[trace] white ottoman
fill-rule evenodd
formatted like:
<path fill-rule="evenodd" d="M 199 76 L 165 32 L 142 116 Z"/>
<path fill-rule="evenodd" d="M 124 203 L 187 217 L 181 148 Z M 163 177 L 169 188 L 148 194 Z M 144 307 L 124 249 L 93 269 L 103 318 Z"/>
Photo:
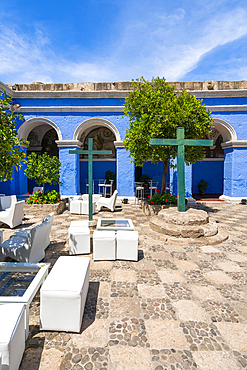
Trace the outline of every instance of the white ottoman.
<path fill-rule="evenodd" d="M 71 221 L 70 227 L 89 227 L 89 221 L 87 220 L 83 220 L 79 221 Z"/>
<path fill-rule="evenodd" d="M 69 254 L 71 255 L 82 254 L 86 254 L 90 253 L 90 231 L 89 227 L 70 226 L 69 229 L 68 233 L 69 237 Z"/>
<path fill-rule="evenodd" d="M 116 257 L 117 259 L 138 261 L 138 231 L 117 230 L 117 250 Z"/>
<path fill-rule="evenodd" d="M 80 332 L 80 331 L 89 284 L 89 279 L 90 257 L 60 256 L 41 288 L 40 293 L 40 327 L 42 330 L 63 331 Z"/>
<path fill-rule="evenodd" d="M 19 368 L 25 348 L 25 308 L 24 304 L 20 303 L 12 303 L 0 305 L 0 352 L 2 357 L 1 361 L 0 366 L 3 370 L 16 370 Z"/>
<path fill-rule="evenodd" d="M 107 231 L 95 230 L 93 236 L 93 259 L 96 260 L 115 260 L 116 258 L 116 250 L 115 235 L 115 231 Z"/>
<path fill-rule="evenodd" d="M 89 214 L 89 206 L 88 201 L 82 201 L 81 204 L 81 214 Z M 92 212 L 94 215 L 96 207 L 96 202 L 92 202 Z"/>
<path fill-rule="evenodd" d="M 82 200 L 72 200 L 70 203 L 70 213 L 77 214 L 81 214 L 81 206 Z"/>

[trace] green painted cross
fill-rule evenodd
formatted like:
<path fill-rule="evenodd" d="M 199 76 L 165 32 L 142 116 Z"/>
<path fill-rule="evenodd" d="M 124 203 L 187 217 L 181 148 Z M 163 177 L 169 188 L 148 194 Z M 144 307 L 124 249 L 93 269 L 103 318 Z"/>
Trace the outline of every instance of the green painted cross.
<path fill-rule="evenodd" d="M 213 146 L 213 140 L 184 139 L 184 127 L 177 127 L 177 139 L 150 139 L 150 145 L 159 145 L 174 146 L 178 146 L 177 153 L 177 165 L 178 171 L 177 169 L 178 174 L 177 179 L 178 177 L 178 212 L 185 212 L 185 165 L 184 146 Z"/>
<path fill-rule="evenodd" d="M 89 193 L 89 221 L 93 221 L 92 203 L 93 183 L 93 155 L 96 154 L 100 155 L 107 154 L 112 154 L 112 151 L 108 150 L 102 151 L 97 150 L 93 150 L 93 139 L 89 137 L 88 142 L 88 150 L 69 150 L 69 154 L 88 154 L 88 173 Z"/>

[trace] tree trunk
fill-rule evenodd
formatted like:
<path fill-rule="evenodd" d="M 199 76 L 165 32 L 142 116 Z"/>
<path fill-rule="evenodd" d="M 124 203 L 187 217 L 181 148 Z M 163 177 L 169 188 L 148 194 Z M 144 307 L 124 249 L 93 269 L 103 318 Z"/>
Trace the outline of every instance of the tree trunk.
<path fill-rule="evenodd" d="M 166 180 L 167 170 L 168 162 L 166 161 L 161 161 L 163 162 L 163 166 L 162 181 L 162 187 L 161 191 L 163 192 L 166 188 Z"/>

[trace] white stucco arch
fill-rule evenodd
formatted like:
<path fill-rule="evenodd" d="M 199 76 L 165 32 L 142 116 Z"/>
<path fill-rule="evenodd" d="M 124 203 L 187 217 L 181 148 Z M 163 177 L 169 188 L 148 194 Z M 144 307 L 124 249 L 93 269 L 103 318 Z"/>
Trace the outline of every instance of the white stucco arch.
<path fill-rule="evenodd" d="M 82 133 L 90 130 L 90 131 L 94 128 L 102 126 L 106 127 L 111 130 L 114 134 L 116 138 L 116 141 L 120 141 L 121 140 L 119 131 L 113 123 L 106 119 L 100 118 L 89 118 L 79 124 L 75 131 L 73 136 L 73 140 L 79 140 Z"/>
<path fill-rule="evenodd" d="M 235 129 L 227 122 L 221 119 L 215 118 L 212 124 L 212 126 L 213 126 L 219 131 L 223 138 L 223 142 L 236 141 L 237 141 L 237 135 Z"/>
<path fill-rule="evenodd" d="M 36 127 L 43 124 L 46 124 L 50 126 L 55 130 L 58 136 L 58 140 L 62 140 L 62 134 L 59 128 L 55 123 L 50 120 L 46 118 L 38 117 L 34 117 L 36 118 L 31 118 L 26 121 L 22 124 L 18 130 L 18 137 L 19 139 L 24 138 L 22 139 L 27 140 L 27 138 L 30 132 Z"/>

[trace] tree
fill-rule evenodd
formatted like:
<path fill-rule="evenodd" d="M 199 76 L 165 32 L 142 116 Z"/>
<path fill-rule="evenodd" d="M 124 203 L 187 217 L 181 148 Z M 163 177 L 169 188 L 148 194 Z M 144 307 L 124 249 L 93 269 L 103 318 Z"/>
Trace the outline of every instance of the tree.
<path fill-rule="evenodd" d="M 169 139 L 176 138 L 176 127 L 185 127 L 185 139 L 197 139 L 201 138 L 210 131 L 212 120 L 210 116 L 210 111 L 205 108 L 201 100 L 197 100 L 195 96 L 184 91 L 180 92 L 176 92 L 174 87 L 167 84 L 165 78 L 154 78 L 150 81 L 146 80 L 143 77 L 132 85 L 133 89 L 126 98 L 124 110 L 125 115 L 129 117 L 129 126 L 124 139 L 124 146 L 129 151 L 133 161 L 136 166 L 141 166 L 150 159 L 153 164 L 163 160 L 162 191 L 165 189 L 167 169 L 168 164 L 173 167 L 172 159 L 176 158 L 177 147 L 167 146 L 151 146 L 148 141 L 152 138 L 158 138 Z M 203 159 L 205 156 L 205 151 L 203 147 L 186 147 L 185 152 L 185 161 L 187 165 Z"/>
<path fill-rule="evenodd" d="M 22 145 L 28 146 L 28 142 L 24 141 L 24 140 L 17 137 L 18 133 L 16 127 L 16 119 L 24 120 L 23 116 L 14 112 L 11 108 L 12 99 L 7 97 L 5 92 L 2 98 L 0 96 L 0 181 L 12 180 L 13 176 L 13 169 L 19 170 L 21 166 L 21 162 L 25 157 L 25 152 L 21 148 Z"/>
<path fill-rule="evenodd" d="M 38 156 L 34 153 L 30 154 L 25 161 L 27 167 L 24 172 L 26 176 L 30 179 L 34 179 L 38 186 L 43 186 L 43 194 L 44 192 L 44 185 L 47 183 L 55 185 L 56 183 L 63 184 L 59 180 L 59 174 L 61 163 L 57 157 L 50 157 L 46 152 L 42 155 Z"/>

